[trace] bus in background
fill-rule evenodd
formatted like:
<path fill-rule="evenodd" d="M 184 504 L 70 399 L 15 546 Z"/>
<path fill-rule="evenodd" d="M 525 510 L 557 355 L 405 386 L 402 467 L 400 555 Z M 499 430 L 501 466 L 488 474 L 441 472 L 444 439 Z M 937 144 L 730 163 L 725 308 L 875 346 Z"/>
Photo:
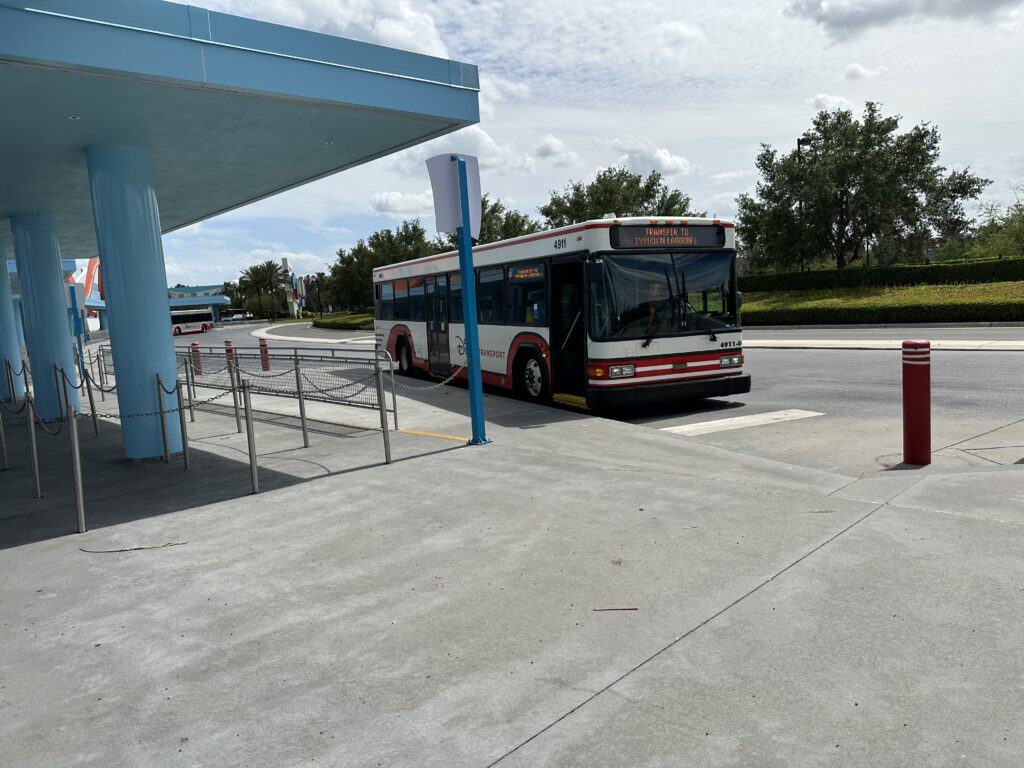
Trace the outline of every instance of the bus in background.
<path fill-rule="evenodd" d="M 213 314 L 212 309 L 188 309 L 186 310 L 174 310 L 170 312 L 172 331 L 173 336 L 177 336 L 188 333 L 205 333 L 213 328 Z"/>
<path fill-rule="evenodd" d="M 490 385 L 512 389 L 529 400 L 541 402 L 551 399 L 597 408 L 739 394 L 750 391 L 750 376 L 744 373 L 740 318 L 740 295 L 736 289 L 735 225 L 725 220 L 670 217 L 609 217 L 474 247 L 482 379 Z M 437 377 L 464 376 L 465 348 L 458 253 L 448 253 L 377 268 L 374 272 L 376 344 L 390 353 L 403 374 L 421 371 Z"/>

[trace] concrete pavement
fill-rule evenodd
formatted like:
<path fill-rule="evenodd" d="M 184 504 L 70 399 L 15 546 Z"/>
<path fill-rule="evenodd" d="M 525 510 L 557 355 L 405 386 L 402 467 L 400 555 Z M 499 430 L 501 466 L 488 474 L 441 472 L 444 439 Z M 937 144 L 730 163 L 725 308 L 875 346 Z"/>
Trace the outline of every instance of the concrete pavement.
<path fill-rule="evenodd" d="M 836 472 L 732 450 L 641 426 L 489 397 L 491 446 L 422 451 L 393 466 L 374 464 L 239 498 L 196 499 L 169 515 L 163 506 L 79 536 L 51 536 L 0 550 L 0 737 L 11 765 L 427 766 L 702 765 L 798 766 L 1017 765 L 1024 750 L 1021 638 L 1024 532 L 1018 513 L 1022 466 L 966 471 Z M 399 405 L 402 426 L 464 435 L 464 390 L 410 390 Z M 359 443 L 376 458 L 378 435 L 328 441 L 306 455 L 314 463 Z M 207 443 L 236 439 L 231 419 L 206 413 Z M 271 450 L 291 450 L 297 434 L 277 423 Z M 334 420 L 361 435 L 363 411 L 344 409 Z M 175 547 L 108 554 L 83 553 L 169 543 Z M 430 446 L 452 447 L 452 441 L 402 435 Z M 5 516 L 12 512 L 7 476 L 2 477 Z M 238 463 L 227 445 L 217 460 Z"/>

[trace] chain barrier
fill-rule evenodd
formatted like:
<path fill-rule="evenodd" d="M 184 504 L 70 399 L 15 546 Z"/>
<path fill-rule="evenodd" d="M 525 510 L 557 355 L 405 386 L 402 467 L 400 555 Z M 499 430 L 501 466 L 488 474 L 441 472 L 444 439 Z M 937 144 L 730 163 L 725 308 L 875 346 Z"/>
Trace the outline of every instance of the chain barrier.
<path fill-rule="evenodd" d="M 70 379 L 66 374 L 65 369 L 58 369 L 64 381 L 74 389 L 77 390 L 81 390 L 85 387 L 85 383 L 84 379 L 77 384 L 72 383 Z"/>
<path fill-rule="evenodd" d="M 104 393 L 113 393 L 116 391 L 117 387 L 116 383 L 108 388 L 105 388 L 97 382 L 91 375 L 86 372 L 86 376 L 89 380 L 90 384 L 98 390 Z"/>
<path fill-rule="evenodd" d="M 275 373 L 253 372 L 237 366 L 236 369 L 239 373 L 259 379 L 268 379 L 277 378 L 286 375 L 294 375 L 295 370 L 294 367 Z M 204 370 L 203 376 L 211 375 Z"/>
<path fill-rule="evenodd" d="M 18 409 L 14 409 L 5 401 L 0 398 L 0 406 L 4 411 L 6 413 L 10 415 L 17 415 L 24 411 L 29 399 L 26 397 L 22 399 L 21 405 Z"/>
<path fill-rule="evenodd" d="M 59 425 L 55 430 L 50 428 L 38 413 L 33 402 L 32 412 L 36 421 L 47 434 L 54 436 L 60 435 L 68 425 L 69 421 L 69 416 L 67 412 L 65 412 L 60 421 Z"/>
<path fill-rule="evenodd" d="M 422 386 L 409 384 L 402 381 L 395 377 L 393 377 L 394 382 L 399 386 L 405 389 L 413 391 L 428 391 L 437 389 L 450 383 L 462 373 L 466 369 L 462 366 L 458 366 L 453 371 L 445 380 L 431 384 Z"/>
<path fill-rule="evenodd" d="M 366 378 L 351 381 L 345 384 L 330 388 L 323 389 L 318 386 L 312 381 L 300 370 L 300 374 L 303 380 L 313 389 L 323 395 L 335 399 L 340 399 L 340 395 L 336 394 L 341 391 L 362 384 L 364 385 L 360 391 L 364 391 L 370 387 L 364 383 L 374 378 L 376 374 L 371 372 Z"/>

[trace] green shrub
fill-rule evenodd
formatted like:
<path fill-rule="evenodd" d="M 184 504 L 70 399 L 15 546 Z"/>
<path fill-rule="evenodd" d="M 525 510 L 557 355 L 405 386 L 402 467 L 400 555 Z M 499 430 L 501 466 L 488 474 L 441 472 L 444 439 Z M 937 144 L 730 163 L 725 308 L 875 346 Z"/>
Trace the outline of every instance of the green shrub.
<path fill-rule="evenodd" d="M 853 268 L 842 270 L 832 270 L 739 276 L 738 280 L 739 290 L 746 292 L 793 291 L 862 287 L 879 287 L 923 285 L 972 284 L 1024 280 L 1024 259 L 1003 259 L 999 260 L 951 262 L 920 265 L 901 265 L 865 269 Z"/>
<path fill-rule="evenodd" d="M 313 326 L 318 328 L 342 330 L 373 330 L 374 324 L 374 320 L 372 314 L 354 314 L 352 315 L 346 315 L 328 316 L 322 319 L 317 318 L 313 320 Z"/>

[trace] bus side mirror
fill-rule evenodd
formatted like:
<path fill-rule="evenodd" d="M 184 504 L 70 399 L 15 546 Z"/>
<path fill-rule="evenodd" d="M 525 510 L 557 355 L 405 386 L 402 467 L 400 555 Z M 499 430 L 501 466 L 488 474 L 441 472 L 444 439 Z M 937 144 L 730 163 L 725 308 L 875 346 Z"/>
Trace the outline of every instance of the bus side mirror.
<path fill-rule="evenodd" d="M 586 283 L 603 282 L 604 273 L 603 264 L 600 262 L 585 262 L 585 273 Z"/>

